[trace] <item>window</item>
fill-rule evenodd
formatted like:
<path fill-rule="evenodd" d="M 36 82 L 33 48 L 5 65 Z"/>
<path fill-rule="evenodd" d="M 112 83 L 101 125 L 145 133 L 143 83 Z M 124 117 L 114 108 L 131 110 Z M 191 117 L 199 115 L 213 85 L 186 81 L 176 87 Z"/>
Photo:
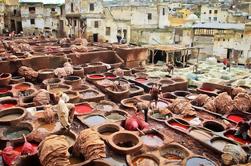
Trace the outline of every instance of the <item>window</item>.
<path fill-rule="evenodd" d="M 94 3 L 90 3 L 90 7 L 89 5 L 90 8 L 90 11 L 94 11 Z"/>
<path fill-rule="evenodd" d="M 78 26 L 77 25 L 77 20 L 74 20 L 74 27 Z"/>
<path fill-rule="evenodd" d="M 51 8 L 51 12 L 55 12 L 55 8 Z"/>
<path fill-rule="evenodd" d="M 106 27 L 106 35 L 109 36 L 110 36 L 111 28 L 110 27 Z"/>
<path fill-rule="evenodd" d="M 241 34 L 241 38 L 243 38 L 243 34 Z"/>
<path fill-rule="evenodd" d="M 218 12 L 218 10 L 214 10 L 214 14 L 217 14 Z"/>
<path fill-rule="evenodd" d="M 99 27 L 99 22 L 98 21 L 94 21 L 94 27 L 97 28 Z"/>
<path fill-rule="evenodd" d="M 72 2 L 71 5 L 71 12 L 74 12 L 74 7 Z"/>
<path fill-rule="evenodd" d="M 14 15 L 18 14 L 17 13 L 17 10 L 15 8 L 13 11 Z"/>
<path fill-rule="evenodd" d="M 29 7 L 29 12 L 31 13 L 35 13 L 35 7 Z"/>
<path fill-rule="evenodd" d="M 60 14 L 62 17 L 63 13 L 63 8 L 64 7 L 60 6 Z"/>
<path fill-rule="evenodd" d="M 217 21 L 217 17 L 214 17 L 214 21 Z"/>
<path fill-rule="evenodd" d="M 35 25 L 35 19 L 30 19 L 30 23 L 31 25 Z"/>
<path fill-rule="evenodd" d="M 212 10 L 209 10 L 209 14 L 213 13 L 212 12 Z"/>
<path fill-rule="evenodd" d="M 162 14 L 165 15 L 165 8 L 162 9 Z"/>
<path fill-rule="evenodd" d="M 152 20 L 152 13 L 148 13 L 148 20 Z"/>
<path fill-rule="evenodd" d="M 209 17 L 209 21 L 211 22 L 211 17 Z"/>

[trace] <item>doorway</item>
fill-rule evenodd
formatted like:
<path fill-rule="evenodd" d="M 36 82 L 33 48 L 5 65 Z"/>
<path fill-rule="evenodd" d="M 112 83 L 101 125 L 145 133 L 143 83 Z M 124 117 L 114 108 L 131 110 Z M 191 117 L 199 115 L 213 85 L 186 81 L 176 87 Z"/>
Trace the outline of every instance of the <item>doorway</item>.
<path fill-rule="evenodd" d="M 11 25 L 10 29 L 11 27 L 11 32 L 14 31 L 16 31 L 15 20 L 11 20 Z"/>
<path fill-rule="evenodd" d="M 19 32 L 23 31 L 22 26 L 22 22 L 21 21 L 17 21 L 17 33 L 21 33 Z"/>
<path fill-rule="evenodd" d="M 93 34 L 93 42 L 98 42 L 98 33 L 94 33 L 96 34 Z"/>

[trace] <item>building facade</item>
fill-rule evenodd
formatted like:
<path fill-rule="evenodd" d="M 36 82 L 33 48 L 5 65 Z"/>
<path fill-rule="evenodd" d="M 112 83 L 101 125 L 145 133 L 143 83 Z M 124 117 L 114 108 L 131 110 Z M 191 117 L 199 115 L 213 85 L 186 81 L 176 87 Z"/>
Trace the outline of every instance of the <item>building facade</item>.
<path fill-rule="evenodd" d="M 22 26 L 24 34 L 29 35 L 36 35 L 40 33 L 40 34 L 49 35 L 58 35 L 59 27 L 59 19 L 62 14 L 62 9 L 61 7 L 63 4 L 59 2 L 45 1 L 40 0 L 42 1 L 20 1 L 20 8 L 21 12 Z"/>

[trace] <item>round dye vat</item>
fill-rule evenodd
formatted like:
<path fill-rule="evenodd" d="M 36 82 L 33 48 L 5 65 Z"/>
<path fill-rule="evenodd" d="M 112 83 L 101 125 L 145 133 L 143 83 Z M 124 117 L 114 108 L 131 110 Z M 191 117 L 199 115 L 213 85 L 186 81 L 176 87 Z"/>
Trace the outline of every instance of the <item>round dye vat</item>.
<path fill-rule="evenodd" d="M 241 144 L 251 144 L 251 139 L 249 138 L 246 139 L 246 140 L 240 137 L 235 135 L 235 131 L 228 131 L 230 132 L 226 132 L 224 135 L 229 138 Z"/>
<path fill-rule="evenodd" d="M 132 166 L 157 166 L 159 165 L 158 162 L 156 162 L 153 158 L 145 156 L 141 156 L 134 158 L 132 161 Z"/>
<path fill-rule="evenodd" d="M 196 138 L 197 138 L 203 141 L 206 141 L 211 139 L 211 135 L 210 135 L 205 132 L 201 130 L 196 129 L 192 129 L 194 130 L 191 130 L 189 134 Z"/>
<path fill-rule="evenodd" d="M 221 138 L 219 138 L 211 141 L 213 147 L 219 150 L 219 151 L 223 151 L 223 150 L 225 146 L 225 145 L 230 144 L 234 144 L 229 141 Z"/>
<path fill-rule="evenodd" d="M 101 79 L 105 77 L 102 75 L 90 75 L 89 77 L 93 79 Z"/>
<path fill-rule="evenodd" d="M 189 126 L 188 122 L 186 125 L 186 123 L 181 121 L 182 120 L 175 120 L 177 121 L 172 120 L 168 122 L 170 123 L 169 124 L 174 127 L 182 130 L 186 130 L 189 128 L 188 124 Z"/>
<path fill-rule="evenodd" d="M 152 147 L 159 147 L 163 145 L 164 145 L 164 141 L 158 136 L 154 134 L 149 134 L 141 136 L 141 138 L 143 141 L 145 145 Z"/>
<path fill-rule="evenodd" d="M 87 114 L 92 112 L 93 110 L 93 108 L 88 104 L 79 104 L 75 106 L 75 114 L 81 115 L 79 114 Z"/>
<path fill-rule="evenodd" d="M 60 122 L 56 122 L 56 123 L 47 124 L 43 124 L 38 127 L 37 130 L 42 133 L 45 132 L 46 133 L 51 132 L 55 132 L 61 129 L 62 126 L 61 126 Z"/>
<path fill-rule="evenodd" d="M 49 90 L 50 92 L 54 93 L 58 94 L 56 93 L 64 92 L 68 90 L 68 88 L 58 87 L 54 88 L 53 88 Z"/>
<path fill-rule="evenodd" d="M 21 84 L 17 85 L 13 88 L 20 91 L 24 91 L 30 88 L 30 85 L 26 84 Z"/>
<path fill-rule="evenodd" d="M 196 94 L 189 94 L 191 95 L 187 95 L 186 98 L 190 100 L 194 100 L 199 96 Z"/>
<path fill-rule="evenodd" d="M 142 83 L 148 80 L 145 78 L 138 78 L 134 80 L 141 83 Z"/>
<path fill-rule="evenodd" d="M 10 114 L 4 115 L 0 117 L 0 121 L 10 121 L 15 120 L 21 116 L 23 115 L 20 113 L 16 113 L 14 114 Z"/>
<path fill-rule="evenodd" d="M 122 157 L 118 156 L 114 156 L 112 157 L 104 158 L 103 160 L 111 165 L 116 166 L 127 166 L 126 162 Z"/>
<path fill-rule="evenodd" d="M 168 104 L 164 102 L 160 101 L 158 101 L 157 104 L 157 108 L 162 109 L 164 109 L 168 107 Z M 155 106 L 155 102 L 153 102 L 152 105 Z"/>
<path fill-rule="evenodd" d="M 155 113 L 151 115 L 153 118 L 160 120 L 165 120 L 169 118 L 170 117 L 172 116 L 170 115 L 166 115 L 158 113 Z"/>
<path fill-rule="evenodd" d="M 188 128 L 188 126 L 186 126 L 177 122 L 171 122 L 170 125 L 178 128 L 183 130 L 187 130 Z"/>
<path fill-rule="evenodd" d="M 113 106 L 108 104 L 98 104 L 96 107 L 97 110 L 109 112 L 110 111 L 113 109 Z"/>
<path fill-rule="evenodd" d="M 23 137 L 23 134 L 26 135 L 30 133 L 31 133 L 31 131 L 25 128 L 9 128 L 2 134 L 8 139 L 17 139 Z"/>
<path fill-rule="evenodd" d="M 124 120 L 125 118 L 126 117 L 116 112 L 114 112 L 105 117 L 111 120 L 120 121 L 120 120 Z"/>
<path fill-rule="evenodd" d="M 188 159 L 186 163 L 186 166 L 215 166 L 215 164 L 211 161 L 205 158 L 201 157 L 193 157 L 189 159 Z"/>
<path fill-rule="evenodd" d="M 0 110 L 13 107 L 17 105 L 13 103 L 3 103 L 5 104 L 0 104 Z"/>
<path fill-rule="evenodd" d="M 14 150 L 20 152 L 21 154 L 23 146 L 23 145 L 15 147 L 14 146 Z M 37 149 L 38 145 L 39 144 L 31 143 L 31 144 L 34 149 Z"/>
<path fill-rule="evenodd" d="M 3 94 L 9 92 L 11 90 L 7 87 L 0 87 L 0 94 Z"/>
<path fill-rule="evenodd" d="M 91 115 L 93 116 L 89 116 L 83 119 L 82 122 L 86 124 L 87 126 L 92 127 L 93 126 L 102 124 L 106 122 L 106 120 L 103 116 L 97 115 Z"/>
<path fill-rule="evenodd" d="M 216 89 L 203 87 L 199 89 L 203 91 L 205 91 L 212 92 Z"/>
<path fill-rule="evenodd" d="M 97 92 L 93 91 L 87 91 L 82 93 L 83 98 L 92 98 L 97 96 L 99 94 Z"/>
<path fill-rule="evenodd" d="M 215 121 L 206 121 L 205 123 L 204 121 L 203 127 L 204 127 L 212 131 L 217 132 L 221 132 L 225 130 L 224 126 L 221 124 Z"/>
<path fill-rule="evenodd" d="M 237 123 L 238 123 L 245 120 L 244 119 L 244 118 L 240 116 L 236 115 L 230 115 L 226 118 L 228 119 Z"/>

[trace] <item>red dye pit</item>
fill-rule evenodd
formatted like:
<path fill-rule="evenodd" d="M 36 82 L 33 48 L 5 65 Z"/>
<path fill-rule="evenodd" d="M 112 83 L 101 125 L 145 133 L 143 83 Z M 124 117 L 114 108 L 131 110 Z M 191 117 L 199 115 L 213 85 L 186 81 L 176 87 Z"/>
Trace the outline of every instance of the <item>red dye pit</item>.
<path fill-rule="evenodd" d="M 6 109 L 12 107 L 16 105 L 17 104 L 11 103 L 7 103 L 3 104 L 0 104 L 0 110 Z"/>
<path fill-rule="evenodd" d="M 18 146 L 13 149 L 16 151 L 17 151 L 21 153 L 22 151 L 23 145 L 19 146 Z M 31 143 L 32 146 L 37 149 L 38 145 L 33 143 Z"/>
<path fill-rule="evenodd" d="M 237 115 L 230 115 L 226 118 L 233 121 L 237 123 L 242 122 L 240 121 L 244 121 L 245 120 L 241 117 Z"/>
<path fill-rule="evenodd" d="M 22 85 L 18 85 L 14 87 L 16 90 L 24 91 L 30 88 L 30 86 L 29 85 L 21 84 Z"/>
<path fill-rule="evenodd" d="M 0 94 L 3 94 L 9 92 L 9 89 L 5 88 L 0 88 Z"/>
<path fill-rule="evenodd" d="M 249 138 L 246 140 L 243 139 L 239 137 L 234 135 L 235 134 L 230 133 L 226 133 L 225 136 L 231 139 L 236 141 L 237 142 L 241 143 L 242 144 L 250 144 L 251 142 Z"/>
<path fill-rule="evenodd" d="M 100 75 L 91 75 L 88 77 L 95 79 L 100 79 L 105 77 L 101 75 Z"/>
<path fill-rule="evenodd" d="M 199 89 L 203 90 L 201 91 L 207 91 L 211 92 L 215 90 L 211 88 L 207 88 L 203 87 Z"/>
<path fill-rule="evenodd" d="M 135 81 L 142 83 L 148 80 L 144 78 L 138 78 L 134 80 L 137 80 Z"/>
<path fill-rule="evenodd" d="M 170 122 L 169 124 L 174 127 L 184 130 L 187 130 L 189 127 L 180 123 L 176 122 Z"/>
<path fill-rule="evenodd" d="M 76 105 L 75 108 L 75 114 L 85 114 L 90 113 L 94 110 L 87 104 L 79 104 L 81 105 Z"/>

